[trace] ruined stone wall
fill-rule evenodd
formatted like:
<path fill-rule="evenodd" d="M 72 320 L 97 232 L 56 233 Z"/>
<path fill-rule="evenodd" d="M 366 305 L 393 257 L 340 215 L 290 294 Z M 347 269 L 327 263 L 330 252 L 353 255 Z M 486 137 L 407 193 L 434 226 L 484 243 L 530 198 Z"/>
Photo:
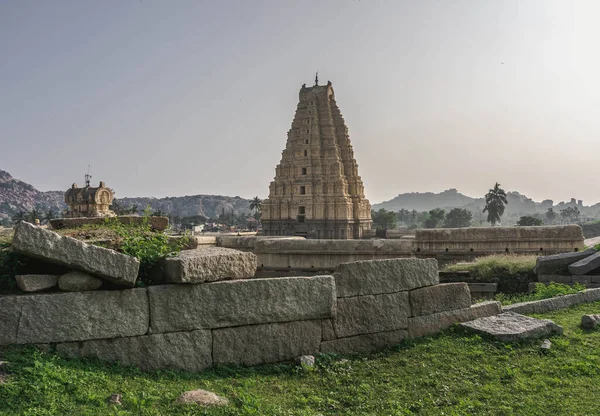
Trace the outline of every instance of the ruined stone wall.
<path fill-rule="evenodd" d="M 406 337 L 417 337 L 436 332 L 454 323 L 500 313 L 500 304 L 495 302 L 470 306 L 470 296 L 465 283 L 439 285 L 436 260 L 398 259 L 342 264 L 334 275 L 264 279 L 232 280 L 198 284 L 165 285 L 121 290 L 0 296 L 0 345 L 33 344 L 69 357 L 93 357 L 139 367 L 144 370 L 171 369 L 198 371 L 219 364 L 253 365 L 291 360 L 303 355 L 324 352 L 352 353 L 368 351 L 396 344 Z"/>

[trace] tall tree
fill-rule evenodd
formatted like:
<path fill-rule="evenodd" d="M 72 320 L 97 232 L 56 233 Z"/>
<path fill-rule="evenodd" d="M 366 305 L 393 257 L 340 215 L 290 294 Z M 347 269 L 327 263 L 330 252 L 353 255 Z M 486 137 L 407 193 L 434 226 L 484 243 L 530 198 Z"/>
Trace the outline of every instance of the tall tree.
<path fill-rule="evenodd" d="M 388 211 L 382 208 L 377 211 L 372 210 L 372 214 L 373 226 L 377 229 L 393 229 L 396 227 L 397 219 L 396 213 L 392 211 Z"/>
<path fill-rule="evenodd" d="M 434 228 L 438 227 L 438 225 L 444 221 L 445 215 L 445 210 L 439 208 L 435 208 L 435 209 L 429 211 L 429 218 L 425 220 L 425 227 L 428 228 Z"/>
<path fill-rule="evenodd" d="M 470 227 L 473 217 L 472 213 L 466 209 L 455 208 L 448 212 L 446 216 L 443 227 L 446 228 L 457 228 Z"/>
<path fill-rule="evenodd" d="M 27 213 L 24 211 L 20 210 L 11 217 L 13 218 L 11 218 L 14 223 L 17 224 L 27 219 Z"/>
<path fill-rule="evenodd" d="M 556 218 L 556 214 L 553 209 L 554 208 L 548 208 L 547 212 L 545 214 L 546 220 L 547 218 L 548 223 L 552 223 L 555 219 Z"/>
<path fill-rule="evenodd" d="M 487 221 L 493 226 L 500 222 L 500 220 L 505 210 L 505 205 L 508 204 L 506 196 L 506 192 L 501 188 L 499 183 L 496 183 L 493 189 L 490 189 L 488 193 L 485 196 L 485 200 L 486 204 L 483 211 L 488 213 L 487 217 Z"/>
<path fill-rule="evenodd" d="M 44 221 L 46 222 L 50 222 L 49 221 L 56 218 L 56 212 L 50 209 L 45 213 L 44 217 Z"/>
<path fill-rule="evenodd" d="M 250 201 L 250 210 L 252 211 L 261 212 L 262 204 L 262 200 L 257 196 Z"/>

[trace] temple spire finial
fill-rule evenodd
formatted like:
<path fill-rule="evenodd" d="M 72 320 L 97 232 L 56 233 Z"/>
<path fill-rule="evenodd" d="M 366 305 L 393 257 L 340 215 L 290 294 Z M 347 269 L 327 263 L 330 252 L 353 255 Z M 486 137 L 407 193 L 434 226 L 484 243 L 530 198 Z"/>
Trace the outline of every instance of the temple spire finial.
<path fill-rule="evenodd" d="M 315 81 L 315 86 L 318 86 L 318 71 L 316 72 Z"/>

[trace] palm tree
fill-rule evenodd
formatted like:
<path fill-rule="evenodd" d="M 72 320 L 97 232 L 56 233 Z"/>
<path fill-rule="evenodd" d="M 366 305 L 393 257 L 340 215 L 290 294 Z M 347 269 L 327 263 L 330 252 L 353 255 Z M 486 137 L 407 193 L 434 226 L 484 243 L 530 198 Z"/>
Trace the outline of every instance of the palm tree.
<path fill-rule="evenodd" d="M 257 213 L 261 212 L 262 200 L 257 196 L 251 200 L 250 203 L 250 209 L 252 210 L 256 210 Z"/>
<path fill-rule="evenodd" d="M 501 217 L 504 213 L 507 202 L 506 194 L 504 190 L 500 188 L 501 184 L 496 183 L 493 189 L 490 189 L 488 193 L 485 196 L 486 204 L 482 212 L 488 212 L 487 220 L 493 226 L 497 223 L 499 223 Z"/>

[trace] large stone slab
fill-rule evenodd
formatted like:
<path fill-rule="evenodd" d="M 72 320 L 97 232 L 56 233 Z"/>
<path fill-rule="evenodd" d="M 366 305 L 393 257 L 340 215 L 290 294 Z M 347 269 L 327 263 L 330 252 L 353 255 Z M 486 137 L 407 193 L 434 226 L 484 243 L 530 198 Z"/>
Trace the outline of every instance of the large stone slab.
<path fill-rule="evenodd" d="M 429 315 L 441 312 L 459 309 L 469 308 L 471 304 L 471 297 L 469 287 L 467 283 L 447 283 L 413 290 L 409 292 L 412 316 L 416 316 Z"/>
<path fill-rule="evenodd" d="M 321 342 L 321 352 L 328 353 L 348 354 L 372 352 L 384 348 L 393 346 L 399 344 L 403 339 L 407 338 L 408 334 L 407 330 L 396 330 L 398 331 L 384 332 L 355 336 L 327 341 Z"/>
<path fill-rule="evenodd" d="M 16 228 L 12 243 L 13 249 L 29 256 L 83 271 L 120 285 L 129 286 L 134 286 L 139 271 L 139 262 L 136 258 L 119 253 L 113 250 L 87 244 L 71 237 L 61 236 L 56 233 L 22 221 Z"/>
<path fill-rule="evenodd" d="M 409 318 L 408 321 L 408 333 L 410 338 L 420 337 L 437 333 L 451 326 L 456 323 L 464 322 L 482 317 L 496 315 L 502 312 L 502 308 L 500 302 L 490 301 L 473 305 L 468 308 L 451 311 L 442 312 L 435 314 Z"/>
<path fill-rule="evenodd" d="M 58 280 L 59 276 L 55 275 L 41 274 L 28 274 L 24 275 L 16 275 L 15 278 L 18 287 L 21 291 L 28 292 L 36 292 L 46 290 L 54 287 L 58 284 Z"/>
<path fill-rule="evenodd" d="M 589 249 L 584 251 L 563 253 L 547 256 L 541 256 L 537 258 L 536 265 L 536 274 L 539 275 L 547 274 L 551 275 L 556 274 L 567 269 L 567 266 L 593 254 L 596 253 L 596 249 Z"/>
<path fill-rule="evenodd" d="M 96 290 L 101 287 L 103 282 L 102 280 L 83 272 L 77 271 L 72 271 L 59 277 L 58 282 L 59 289 L 63 291 L 74 292 Z"/>
<path fill-rule="evenodd" d="M 380 260 L 361 261 L 340 264 L 334 273 L 338 297 L 349 297 L 361 295 L 373 295 L 410 290 L 420 287 L 434 285 L 439 283 L 437 259 L 386 259 Z"/>
<path fill-rule="evenodd" d="M 334 280 L 332 276 L 316 276 L 312 277 L 294 277 L 227 281 L 197 285 L 167 285 L 148 287 L 151 316 L 151 329 L 153 333 L 171 332 L 207 328 L 216 328 L 274 322 L 287 322 L 292 321 L 330 318 L 334 316 L 336 301 Z"/>
<path fill-rule="evenodd" d="M 504 342 L 515 342 L 527 339 L 531 339 L 544 338 L 551 335 L 558 334 L 562 334 L 563 328 L 552 321 L 545 319 L 541 320 L 510 312 L 506 312 L 495 316 L 484 317 L 468 322 L 462 323 L 461 326 L 480 333 L 492 336 Z"/>
<path fill-rule="evenodd" d="M 165 276 L 165 281 L 172 283 L 193 283 L 193 284 L 223 280 L 238 279 L 253 277 L 256 272 L 257 266 L 256 256 L 252 253 L 225 248 L 217 247 L 206 247 L 199 249 L 182 251 L 177 256 L 166 258 L 163 262 L 163 272 Z"/>
<path fill-rule="evenodd" d="M 573 263 L 568 266 L 569 272 L 575 275 L 582 275 L 600 267 L 600 251 L 593 254 Z"/>
<path fill-rule="evenodd" d="M 600 288 L 588 289 L 578 293 L 550 298 L 537 301 L 525 302 L 505 306 L 501 309 L 505 312 L 513 312 L 523 314 L 539 314 L 570 307 L 579 304 L 600 301 Z"/>
<path fill-rule="evenodd" d="M 213 330 L 213 356 L 214 364 L 229 364 L 254 365 L 292 360 L 304 355 L 318 353 L 321 340 L 321 323 L 318 319 L 313 321 L 303 321 L 246 326 Z"/>
<path fill-rule="evenodd" d="M 407 319 L 410 313 L 410 309 L 408 297 L 408 292 L 398 292 L 393 294 L 371 295 L 361 296 L 349 298 L 338 298 L 337 312 L 333 321 L 336 336 L 340 338 L 363 334 L 391 331 L 407 328 Z"/>
<path fill-rule="evenodd" d="M 128 366 L 135 366 L 144 371 L 175 369 L 193 372 L 198 372 L 212 366 L 212 338 L 210 330 L 197 330 L 195 331 L 161 334 L 88 341 L 76 343 L 66 343 L 58 344 L 56 348 L 57 353 L 69 357 L 95 357 L 104 361 L 115 362 Z"/>
<path fill-rule="evenodd" d="M 148 332 L 149 316 L 146 289 L 132 289 L 128 290 L 60 293 L 0 297 L 0 345 L 12 344 L 49 343 L 143 335 Z"/>

